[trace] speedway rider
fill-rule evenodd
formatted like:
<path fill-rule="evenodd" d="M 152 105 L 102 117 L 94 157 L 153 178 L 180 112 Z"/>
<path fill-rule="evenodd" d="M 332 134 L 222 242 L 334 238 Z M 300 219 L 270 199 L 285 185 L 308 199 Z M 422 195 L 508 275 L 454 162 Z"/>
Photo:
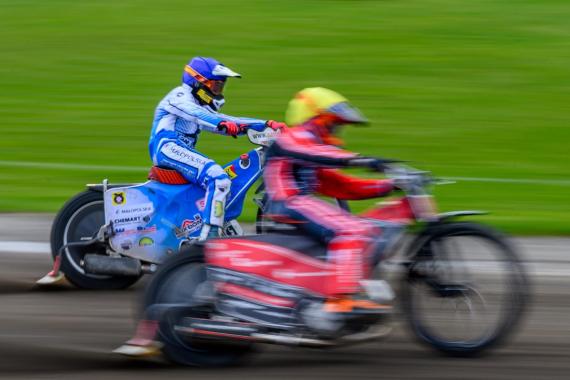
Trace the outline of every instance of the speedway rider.
<path fill-rule="evenodd" d="M 337 266 L 337 270 L 325 277 L 328 300 L 325 307 L 326 311 L 336 311 L 342 303 L 342 309 L 379 306 L 366 298 L 358 300 L 353 296 L 361 290 L 360 282 L 371 269 L 370 247 L 373 242 L 387 244 L 390 235 L 399 232 L 391 228 L 381 230 L 376 226 L 316 197 L 315 193 L 339 199 L 351 200 L 373 198 L 389 194 L 395 187 L 390 179 L 363 179 L 346 175 L 340 172 L 337 168 L 353 166 L 381 167 L 381 160 L 363 157 L 337 147 L 343 142 L 334 135 L 343 124 L 362 124 L 367 122 L 364 116 L 341 95 L 325 88 L 308 88 L 299 92 L 290 102 L 287 110 L 286 121 L 292 128 L 281 134 L 267 153 L 267 161 L 264 172 L 264 181 L 270 202 L 268 216 L 280 222 L 293 224 L 328 245 L 327 259 Z"/>
<path fill-rule="evenodd" d="M 195 57 L 185 66 L 182 79 L 182 85 L 175 88 L 161 100 L 156 109 L 149 144 L 149 149 L 154 165 L 177 170 L 190 182 L 198 185 L 206 190 L 205 203 L 203 213 L 204 224 L 201 231 L 200 240 L 219 235 L 219 228 L 223 226 L 226 200 L 229 194 L 231 182 L 229 177 L 215 161 L 198 152 L 195 148 L 200 132 L 204 130 L 214 133 L 224 134 L 235 137 L 246 132 L 248 128 L 259 130 L 269 127 L 273 129 L 281 129 L 287 125 L 271 120 L 263 120 L 229 116 L 218 112 L 225 102 L 223 94 L 224 86 L 228 77 L 242 77 L 213 58 Z"/>

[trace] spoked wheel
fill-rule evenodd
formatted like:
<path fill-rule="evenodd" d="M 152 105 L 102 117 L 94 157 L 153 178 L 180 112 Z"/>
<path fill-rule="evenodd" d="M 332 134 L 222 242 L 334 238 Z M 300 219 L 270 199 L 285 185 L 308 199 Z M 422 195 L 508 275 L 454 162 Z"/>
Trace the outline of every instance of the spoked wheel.
<path fill-rule="evenodd" d="M 191 246 L 182 249 L 178 254 L 165 261 L 149 283 L 144 296 L 143 305 L 145 313 L 152 308 L 161 310 L 160 316 L 158 338 L 163 345 L 162 350 L 168 358 L 177 363 L 192 366 L 225 366 L 237 364 L 249 354 L 253 347 L 250 343 L 230 344 L 210 341 L 196 340 L 178 331 L 177 327 L 183 324 L 185 318 L 210 318 L 213 310 L 213 305 L 209 305 L 200 300 L 207 288 L 206 268 L 201 247 Z M 201 305 L 189 308 L 183 305 Z"/>
<path fill-rule="evenodd" d="M 62 246 L 68 243 L 86 241 L 93 238 L 105 223 L 103 194 L 99 192 L 88 190 L 77 195 L 66 203 L 56 217 L 53 223 L 51 233 L 51 243 L 52 255 L 54 259 Z M 128 287 L 137 281 L 140 277 L 110 276 L 95 275 L 86 273 L 81 265 L 81 261 L 86 253 L 76 248 L 68 248 L 63 251 L 61 270 L 69 281 L 77 287 L 87 289 L 122 289 Z"/>
<path fill-rule="evenodd" d="M 503 237 L 491 229 L 474 223 L 448 223 L 434 228 L 429 235 L 420 238 L 420 243 L 415 251 L 402 290 L 402 301 L 412 331 L 422 341 L 447 354 L 457 356 L 468 356 L 477 354 L 503 341 L 515 328 L 521 317 L 527 297 L 527 282 L 522 266 L 513 250 Z"/>

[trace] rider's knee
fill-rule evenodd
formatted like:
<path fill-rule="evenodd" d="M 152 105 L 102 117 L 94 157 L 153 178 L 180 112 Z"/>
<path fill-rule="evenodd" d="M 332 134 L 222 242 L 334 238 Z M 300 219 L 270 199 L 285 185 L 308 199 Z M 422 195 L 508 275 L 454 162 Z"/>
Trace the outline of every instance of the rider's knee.
<path fill-rule="evenodd" d="M 231 181 L 227 173 L 223 169 L 222 167 L 216 164 L 217 165 L 213 165 L 208 169 L 206 174 L 208 178 L 209 186 L 214 188 L 218 192 L 224 193 L 228 193 L 231 185 Z"/>
<path fill-rule="evenodd" d="M 214 181 L 216 191 L 228 194 L 231 186 L 231 181 L 227 175 L 225 177 L 223 176 L 215 178 Z"/>

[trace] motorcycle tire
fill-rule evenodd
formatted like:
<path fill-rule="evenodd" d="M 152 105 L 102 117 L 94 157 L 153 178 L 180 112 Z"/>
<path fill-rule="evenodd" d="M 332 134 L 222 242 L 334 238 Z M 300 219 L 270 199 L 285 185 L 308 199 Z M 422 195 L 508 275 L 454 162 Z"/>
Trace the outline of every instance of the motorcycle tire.
<path fill-rule="evenodd" d="M 504 237 L 493 229 L 479 224 L 466 222 L 456 222 L 437 225 L 418 237 L 416 244 L 412 244 L 412 254 L 407 273 L 404 279 L 400 296 L 403 310 L 407 318 L 408 324 L 417 339 L 447 355 L 465 357 L 477 355 L 504 342 L 515 330 L 520 321 L 528 301 L 528 281 L 522 266 L 514 249 Z M 495 297 L 500 298 L 501 312 L 491 328 L 487 327 L 482 335 L 472 339 L 451 339 L 441 336 L 448 334 L 453 322 L 448 319 L 449 314 L 434 319 L 431 327 L 429 321 L 425 319 L 429 311 L 446 302 L 455 302 L 455 314 L 459 313 L 460 307 L 464 302 L 470 313 L 480 319 L 487 314 L 487 302 L 478 289 L 468 283 L 462 286 L 460 281 L 455 287 L 447 285 L 441 286 L 443 276 L 450 278 L 454 275 L 449 272 L 455 268 L 470 268 L 476 268 L 476 274 L 485 278 L 483 286 L 505 283 L 506 290 L 503 295 L 492 294 L 491 300 Z M 453 237 L 467 237 L 485 242 L 485 246 L 496 248 L 499 256 L 497 261 L 506 271 L 503 277 L 494 272 L 488 270 L 494 261 L 474 260 L 468 265 L 462 264 L 456 259 L 450 261 L 450 255 L 445 255 L 444 240 L 449 246 Z M 425 293 L 436 297 L 437 302 L 425 301 L 426 296 L 417 296 L 415 292 L 422 287 L 429 291 Z M 484 313 L 473 312 L 476 304 L 482 304 Z M 434 327 L 438 323 L 442 326 L 443 334 L 436 334 Z M 473 331 L 462 325 L 458 330 L 465 333 Z M 470 252 L 477 246 L 471 243 Z M 421 302 L 426 302 L 427 306 L 422 308 Z M 462 274 L 464 281 L 470 277 Z M 456 248 L 453 253 L 462 251 Z"/>
<path fill-rule="evenodd" d="M 162 317 L 159 321 L 159 330 L 157 338 L 162 344 L 162 350 L 166 357 L 176 363 L 188 366 L 205 367 L 225 367 L 241 363 L 253 350 L 253 345 L 249 342 L 237 343 L 210 342 L 206 343 L 194 341 L 176 330 L 176 325 L 186 317 L 192 317 L 207 318 L 212 309 L 196 308 L 190 316 L 186 312 L 166 313 L 169 317 Z M 184 248 L 177 254 L 166 260 L 148 283 L 142 302 L 143 310 L 147 310 L 151 305 L 162 304 L 179 305 L 191 303 L 199 285 L 207 281 L 204 259 L 201 246 L 191 246 Z"/>
<path fill-rule="evenodd" d="M 54 261 L 61 247 L 68 243 L 91 239 L 95 236 L 105 221 L 104 212 L 103 193 L 91 190 L 86 190 L 73 197 L 64 205 L 55 218 L 52 226 L 50 239 L 52 254 Z M 81 261 L 84 255 L 74 248 L 68 248 L 63 251 L 60 270 L 64 273 L 67 280 L 78 288 L 94 290 L 116 290 L 128 288 L 139 280 L 140 276 L 109 276 L 86 274 L 81 265 Z"/>

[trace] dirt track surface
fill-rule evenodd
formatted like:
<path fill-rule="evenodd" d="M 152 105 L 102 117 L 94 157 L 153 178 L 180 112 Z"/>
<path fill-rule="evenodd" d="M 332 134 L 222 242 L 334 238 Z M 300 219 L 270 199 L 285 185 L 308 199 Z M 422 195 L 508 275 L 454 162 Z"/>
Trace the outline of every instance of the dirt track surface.
<path fill-rule="evenodd" d="M 570 371 L 570 276 L 545 270 L 535 270 L 536 266 L 530 265 L 533 283 L 533 304 L 518 334 L 505 346 L 481 358 L 469 359 L 456 359 L 446 358 L 416 343 L 400 325 L 387 340 L 371 344 L 325 351 L 264 346 L 245 366 L 225 369 L 195 369 L 178 367 L 160 359 L 146 360 L 132 360 L 111 354 L 133 331 L 138 295 L 145 284 L 141 283 L 129 290 L 115 292 L 79 291 L 67 285 L 50 291 L 37 289 L 33 282 L 45 273 L 51 262 L 46 254 L 0 252 L 0 378 L 113 379 L 148 378 L 247 379 L 304 379 L 323 378 L 338 379 L 361 378 L 390 379 L 568 379 Z M 526 254 L 552 251 L 565 252 L 570 241 L 566 239 L 522 240 Z M 550 267 L 555 269 L 570 268 L 570 260 L 555 255 Z"/>

